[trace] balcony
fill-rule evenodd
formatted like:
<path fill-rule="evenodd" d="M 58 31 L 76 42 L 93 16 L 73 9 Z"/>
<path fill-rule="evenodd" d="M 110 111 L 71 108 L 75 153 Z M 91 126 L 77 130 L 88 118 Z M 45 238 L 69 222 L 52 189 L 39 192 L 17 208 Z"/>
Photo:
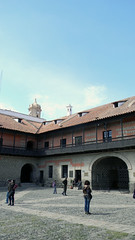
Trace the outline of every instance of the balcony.
<path fill-rule="evenodd" d="M 29 150 L 25 148 L 14 147 L 8 146 L 0 146 L 0 154 L 3 155 L 23 156 L 32 157 L 41 157 L 55 155 L 59 155 L 70 154 L 81 153 L 90 152 L 88 153 L 96 152 L 111 151 L 118 150 L 131 149 L 135 149 L 135 135 L 130 136 L 121 138 L 112 138 L 111 140 L 109 139 L 105 141 L 101 140 L 96 142 L 94 141 L 89 142 L 85 142 L 81 144 L 77 145 L 73 144 L 65 145 L 64 147 L 56 146 L 58 147 L 53 147 L 46 149 L 33 149 Z"/>
<path fill-rule="evenodd" d="M 133 136 L 134 135 L 126 137 L 120 138 L 116 138 L 106 141 L 101 140 L 96 142 L 94 141 L 89 142 L 85 142 L 79 145 L 71 144 L 64 146 L 66 147 L 61 147 L 59 146 L 51 148 L 45 149 L 41 149 L 40 152 L 40 156 L 60 155 L 65 154 L 83 153 L 88 152 L 95 152 L 119 150 L 135 148 L 135 135 Z"/>
<path fill-rule="evenodd" d="M 26 156 L 33 157 L 37 157 L 39 156 L 39 152 L 37 150 L 33 150 L 32 148 L 32 150 L 28 150 L 25 148 L 16 147 L 6 146 L 2 145 L 4 146 L 0 146 L 0 153 L 1 155 L 5 155 L 20 156 Z"/>

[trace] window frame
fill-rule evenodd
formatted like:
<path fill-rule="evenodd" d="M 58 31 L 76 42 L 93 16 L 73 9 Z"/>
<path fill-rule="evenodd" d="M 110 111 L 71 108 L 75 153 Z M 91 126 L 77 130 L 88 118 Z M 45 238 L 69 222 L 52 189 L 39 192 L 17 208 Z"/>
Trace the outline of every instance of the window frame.
<path fill-rule="evenodd" d="M 66 138 L 62 139 L 60 139 L 60 147 L 63 147 L 61 148 L 66 147 Z"/>
<path fill-rule="evenodd" d="M 82 136 L 76 136 L 75 139 L 75 145 L 77 145 L 75 146 L 82 145 Z"/>
<path fill-rule="evenodd" d="M 106 130 L 108 131 L 103 131 L 103 141 L 106 142 L 111 142 L 112 140 L 112 130 Z"/>
<path fill-rule="evenodd" d="M 49 165 L 48 168 L 48 178 L 53 178 L 53 165 Z"/>
<path fill-rule="evenodd" d="M 61 178 L 66 178 L 67 177 L 68 179 L 68 165 L 62 165 L 61 168 Z"/>
<path fill-rule="evenodd" d="M 49 149 L 49 141 L 45 141 L 44 143 L 44 147 L 45 149 Z"/>

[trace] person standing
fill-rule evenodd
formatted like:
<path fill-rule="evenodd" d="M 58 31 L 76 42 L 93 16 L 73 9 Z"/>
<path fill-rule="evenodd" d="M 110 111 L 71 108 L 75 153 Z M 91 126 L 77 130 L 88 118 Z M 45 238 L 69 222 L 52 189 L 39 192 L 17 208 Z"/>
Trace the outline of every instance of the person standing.
<path fill-rule="evenodd" d="M 67 196 L 66 191 L 67 193 L 67 178 L 65 178 L 65 179 L 62 183 L 64 184 L 63 193 L 62 194 L 66 196 Z"/>
<path fill-rule="evenodd" d="M 9 196 L 9 191 L 7 191 L 6 196 L 6 204 L 8 204 Z M 10 179 L 7 180 L 8 184 L 8 187 L 6 188 L 9 188 L 9 185 L 11 181 Z"/>
<path fill-rule="evenodd" d="M 92 194 L 91 193 L 92 191 L 90 187 L 90 183 L 87 179 L 84 184 L 83 192 L 84 196 L 85 204 L 85 209 L 84 207 L 85 211 L 85 214 L 91 214 L 89 210 L 90 208 L 90 202 L 92 198 Z"/>
<path fill-rule="evenodd" d="M 57 194 L 56 183 L 56 179 L 53 183 L 53 186 L 54 190 L 53 194 Z"/>
<path fill-rule="evenodd" d="M 82 183 L 80 179 L 78 181 L 77 187 L 78 185 L 78 190 L 81 190 L 82 188 Z"/>
<path fill-rule="evenodd" d="M 17 184 L 15 184 L 15 180 L 11 180 L 11 182 L 10 182 L 8 187 L 9 195 L 9 204 L 7 205 L 9 205 L 12 206 L 10 205 L 14 206 L 14 198 L 15 190 L 17 186 Z"/>
<path fill-rule="evenodd" d="M 134 188 L 133 197 L 135 200 L 135 190 Z"/>

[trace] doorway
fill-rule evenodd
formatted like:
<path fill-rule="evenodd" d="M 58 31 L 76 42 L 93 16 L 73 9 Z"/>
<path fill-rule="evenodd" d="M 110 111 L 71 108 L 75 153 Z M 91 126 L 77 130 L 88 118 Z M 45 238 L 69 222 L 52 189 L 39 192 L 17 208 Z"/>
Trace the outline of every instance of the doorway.
<path fill-rule="evenodd" d="M 81 180 L 81 170 L 75 170 L 75 180 L 77 184 L 78 180 L 82 181 Z"/>
<path fill-rule="evenodd" d="M 129 176 L 127 166 L 125 162 L 119 158 L 115 157 L 107 157 L 98 160 L 93 164 L 92 169 L 92 188 L 95 190 L 129 190 Z"/>
<path fill-rule="evenodd" d="M 22 167 L 21 172 L 21 182 L 24 183 L 30 183 L 34 182 L 35 176 L 34 177 L 35 173 L 35 167 L 31 164 L 26 164 Z"/>

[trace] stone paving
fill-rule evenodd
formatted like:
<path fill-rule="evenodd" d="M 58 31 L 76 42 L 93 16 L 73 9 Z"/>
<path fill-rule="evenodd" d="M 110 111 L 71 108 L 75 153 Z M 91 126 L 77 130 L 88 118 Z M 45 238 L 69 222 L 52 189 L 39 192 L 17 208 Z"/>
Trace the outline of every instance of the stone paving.
<path fill-rule="evenodd" d="M 98 240 L 110 239 L 135 240 L 135 201 L 132 196 L 132 194 L 121 193 L 116 191 L 107 192 L 103 191 L 93 191 L 93 197 L 91 203 L 91 215 L 84 215 L 84 202 L 82 190 L 72 189 L 67 189 L 67 196 L 62 195 L 62 188 L 57 188 L 57 194 L 53 194 L 53 188 L 47 188 L 34 186 L 24 187 L 18 187 L 15 194 L 15 206 L 9 206 L 5 204 L 6 188 L 0 188 L 0 240 L 17 240 L 18 238 L 21 240 L 31 240 L 35 239 L 46 240 L 87 240 L 91 239 Z"/>

